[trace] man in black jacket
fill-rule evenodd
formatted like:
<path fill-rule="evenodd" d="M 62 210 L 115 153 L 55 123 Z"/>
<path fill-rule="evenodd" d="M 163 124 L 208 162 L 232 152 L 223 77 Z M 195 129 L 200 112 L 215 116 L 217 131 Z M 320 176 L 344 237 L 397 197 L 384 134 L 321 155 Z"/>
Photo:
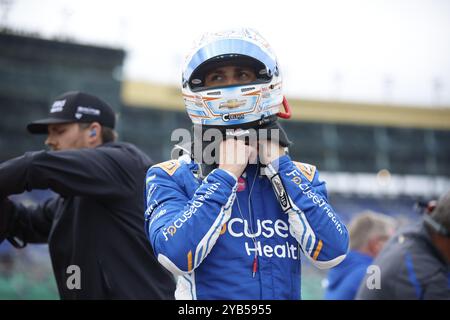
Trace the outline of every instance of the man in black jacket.
<path fill-rule="evenodd" d="M 174 285 L 172 276 L 157 262 L 147 241 L 143 230 L 144 176 L 152 161 L 132 144 L 115 142 L 115 116 L 111 107 L 99 98 L 80 92 L 68 92 L 57 98 L 51 107 L 49 118 L 30 123 L 27 127 L 31 133 L 48 133 L 46 143 L 52 151 L 29 152 L 19 157 L 0 164 L 0 243 L 5 237 L 17 246 L 29 243 L 48 243 L 50 254 L 59 292 L 62 299 L 173 299 Z M 9 200 L 7 196 L 25 191 L 49 188 L 60 195 L 35 208 L 27 208 Z"/>
<path fill-rule="evenodd" d="M 378 287 L 370 285 L 372 279 L 375 274 L 368 275 L 361 284 L 356 299 L 383 300 L 413 299 L 450 300 L 450 190 L 438 200 L 436 207 L 429 206 L 422 219 L 399 230 L 397 234 L 388 242 L 372 264 L 379 269 L 379 283 Z"/>

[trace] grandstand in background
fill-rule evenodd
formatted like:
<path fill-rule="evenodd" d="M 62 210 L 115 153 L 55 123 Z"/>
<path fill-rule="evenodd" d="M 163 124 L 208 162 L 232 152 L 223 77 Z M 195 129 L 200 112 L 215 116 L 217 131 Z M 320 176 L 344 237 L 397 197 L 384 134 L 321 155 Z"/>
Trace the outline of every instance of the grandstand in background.
<path fill-rule="evenodd" d="M 116 107 L 116 111 L 120 112 L 121 101 L 120 94 L 121 83 L 119 77 L 125 54 L 123 50 L 96 47 L 64 42 L 41 39 L 29 36 L 19 36 L 0 30 L 0 148 L 0 162 L 21 154 L 26 151 L 42 149 L 44 139 L 27 133 L 26 126 L 29 122 L 46 116 L 51 101 L 58 95 L 64 92 L 73 90 L 90 91 L 102 97 Z"/>

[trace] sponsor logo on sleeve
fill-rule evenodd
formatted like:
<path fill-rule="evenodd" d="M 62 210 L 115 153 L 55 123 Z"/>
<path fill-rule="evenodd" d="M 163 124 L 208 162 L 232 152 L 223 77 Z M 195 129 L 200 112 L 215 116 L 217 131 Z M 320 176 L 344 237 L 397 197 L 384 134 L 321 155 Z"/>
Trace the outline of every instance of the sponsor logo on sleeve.
<path fill-rule="evenodd" d="M 296 168 L 290 172 L 286 173 L 286 176 L 290 177 L 292 182 L 294 182 L 298 187 L 300 189 L 303 196 L 308 198 L 314 205 L 322 209 L 324 213 L 326 213 L 331 220 L 337 230 L 341 234 L 343 234 L 342 226 L 333 209 L 329 205 L 326 199 L 319 194 L 315 192 L 314 188 L 312 188 L 309 182 L 302 183 L 302 178 L 300 174 Z M 314 168 L 311 172 L 315 172 L 315 168 L 316 167 L 312 166 L 310 167 Z M 310 179 L 303 174 L 308 180 Z"/>
<path fill-rule="evenodd" d="M 168 235 L 173 237 L 179 228 L 180 229 L 197 211 L 197 210 L 203 206 L 206 200 L 210 198 L 220 186 L 220 183 L 212 183 L 207 189 L 205 193 L 196 197 L 192 202 L 188 210 L 187 210 L 170 225 L 162 230 L 163 236 L 164 234 L 165 241 L 169 241 Z"/>
<path fill-rule="evenodd" d="M 271 180 L 273 188 L 281 206 L 282 210 L 285 212 L 292 208 L 288 195 L 283 184 L 279 175 L 278 173 L 271 178 Z"/>

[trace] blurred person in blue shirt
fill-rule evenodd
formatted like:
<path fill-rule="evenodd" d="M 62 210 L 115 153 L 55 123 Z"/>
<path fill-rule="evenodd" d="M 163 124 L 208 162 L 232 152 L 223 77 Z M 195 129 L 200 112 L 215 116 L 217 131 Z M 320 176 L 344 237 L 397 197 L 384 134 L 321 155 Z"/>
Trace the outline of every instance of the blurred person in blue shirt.
<path fill-rule="evenodd" d="M 355 297 L 361 282 L 366 274 L 368 268 L 381 250 L 386 242 L 394 233 L 396 223 L 393 218 L 383 214 L 369 211 L 359 213 L 353 218 L 349 225 L 350 243 L 350 250 L 343 262 L 329 271 L 326 281 L 326 286 L 325 299 L 332 300 L 353 300 Z"/>

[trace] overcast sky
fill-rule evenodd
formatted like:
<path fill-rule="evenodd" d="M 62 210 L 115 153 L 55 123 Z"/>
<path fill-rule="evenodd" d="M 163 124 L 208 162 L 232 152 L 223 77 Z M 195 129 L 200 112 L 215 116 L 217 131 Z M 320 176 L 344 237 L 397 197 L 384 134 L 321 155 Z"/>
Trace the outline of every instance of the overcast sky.
<path fill-rule="evenodd" d="M 194 40 L 204 32 L 244 26 L 255 28 L 271 43 L 278 56 L 284 78 L 284 88 L 288 95 L 302 98 L 432 106 L 450 106 L 450 0 L 282 0 L 228 0 L 224 1 L 202 0 L 160 0 L 0 0 L 0 24 L 27 31 L 38 32 L 45 38 L 69 37 L 81 42 L 125 48 L 127 53 L 123 75 L 127 79 L 142 80 L 179 85 L 182 61 Z"/>

